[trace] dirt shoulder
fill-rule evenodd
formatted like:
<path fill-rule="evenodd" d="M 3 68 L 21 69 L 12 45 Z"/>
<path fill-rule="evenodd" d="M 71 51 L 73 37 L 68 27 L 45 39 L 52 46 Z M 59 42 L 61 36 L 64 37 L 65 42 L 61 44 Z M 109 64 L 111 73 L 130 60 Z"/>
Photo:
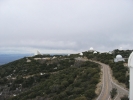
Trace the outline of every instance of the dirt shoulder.
<path fill-rule="evenodd" d="M 95 91 L 96 95 L 99 96 L 102 90 L 103 78 L 103 68 L 104 67 L 100 66 L 101 68 L 100 77 L 100 81 L 97 85 L 96 87 L 97 87 Z M 93 99 L 96 100 L 98 98 Z"/>
<path fill-rule="evenodd" d="M 127 89 L 126 86 L 124 83 L 121 83 L 116 79 L 115 78 L 113 75 L 113 73 L 110 67 L 109 66 L 110 73 L 112 77 L 113 82 L 119 85 L 125 89 L 129 91 L 128 87 Z"/>

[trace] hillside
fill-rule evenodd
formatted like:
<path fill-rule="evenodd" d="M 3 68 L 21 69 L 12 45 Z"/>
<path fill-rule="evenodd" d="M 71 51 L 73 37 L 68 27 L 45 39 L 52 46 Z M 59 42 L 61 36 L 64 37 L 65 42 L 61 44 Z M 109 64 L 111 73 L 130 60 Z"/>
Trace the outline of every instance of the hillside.
<path fill-rule="evenodd" d="M 97 95 L 95 94 L 96 86 L 99 82 L 100 78 L 100 68 L 98 64 L 89 61 L 88 62 L 86 58 L 82 58 L 74 59 L 81 56 L 77 54 L 76 55 L 64 56 L 56 56 L 44 55 L 42 56 L 40 55 L 32 57 L 26 57 L 16 61 L 0 66 L 0 72 L 1 70 L 0 77 L 0 100 L 52 100 L 82 100 L 90 100 L 94 99 Z"/>
<path fill-rule="evenodd" d="M 113 77 L 128 88 L 129 88 L 129 71 L 127 65 L 127 60 L 132 50 L 115 50 L 111 52 L 113 53 L 104 52 L 106 53 L 100 53 L 98 52 L 96 53 L 85 51 L 82 56 L 79 54 L 72 54 L 68 56 L 66 55 L 57 55 L 53 56 L 49 55 L 39 55 L 31 57 L 26 57 L 7 64 L 3 65 L 0 66 L 0 100 L 69 100 L 92 100 L 97 97 L 96 91 L 97 85 L 100 81 L 100 75 L 101 71 L 100 67 L 97 63 L 91 62 L 88 59 L 96 61 L 99 61 L 106 64 L 110 66 L 112 73 Z M 125 62 L 122 61 L 118 62 L 114 62 L 114 57 L 119 54 L 122 55 L 122 56 L 125 60 Z"/>

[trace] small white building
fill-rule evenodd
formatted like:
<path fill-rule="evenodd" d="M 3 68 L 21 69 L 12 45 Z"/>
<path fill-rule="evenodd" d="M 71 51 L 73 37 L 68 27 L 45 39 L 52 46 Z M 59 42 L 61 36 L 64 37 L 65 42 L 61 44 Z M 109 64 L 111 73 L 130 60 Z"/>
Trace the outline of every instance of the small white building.
<path fill-rule="evenodd" d="M 129 73 L 130 71 L 129 80 L 129 100 L 133 100 L 133 52 L 132 52 L 129 57 L 128 62 L 128 66 L 130 70 Z"/>
<path fill-rule="evenodd" d="M 125 60 L 121 55 L 117 55 L 115 59 L 114 57 L 114 62 L 125 61 Z"/>
<path fill-rule="evenodd" d="M 97 51 L 94 51 L 93 54 L 97 54 Z"/>
<path fill-rule="evenodd" d="M 82 52 L 78 55 L 83 56 L 83 53 Z"/>
<path fill-rule="evenodd" d="M 43 58 L 34 58 L 34 60 L 41 60 Z"/>
<path fill-rule="evenodd" d="M 90 47 L 89 52 L 93 52 L 94 51 L 93 47 Z"/>
<path fill-rule="evenodd" d="M 27 58 L 26 57 L 27 61 L 27 62 L 31 62 L 31 60 Z"/>
<path fill-rule="evenodd" d="M 54 56 L 52 59 L 56 59 L 57 57 Z"/>
<path fill-rule="evenodd" d="M 42 60 L 51 60 L 51 58 L 49 57 L 44 57 L 46 58 L 42 58 Z"/>

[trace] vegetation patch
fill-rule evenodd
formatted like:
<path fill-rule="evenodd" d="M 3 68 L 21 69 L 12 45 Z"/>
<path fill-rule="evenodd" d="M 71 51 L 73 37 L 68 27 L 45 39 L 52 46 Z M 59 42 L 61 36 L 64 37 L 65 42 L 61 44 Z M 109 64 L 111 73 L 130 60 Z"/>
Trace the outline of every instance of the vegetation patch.
<path fill-rule="evenodd" d="M 99 82 L 100 76 L 100 69 L 99 65 L 93 62 L 87 61 L 77 61 L 72 57 L 69 58 L 65 57 L 58 57 L 58 59 L 50 60 L 46 61 L 38 60 L 34 60 L 34 58 L 27 58 L 31 60 L 31 62 L 26 62 L 27 57 L 20 60 L 1 66 L 2 73 L 0 73 L 1 78 L 0 82 L 0 86 L 4 89 L 0 91 L 1 92 L 3 92 L 3 90 L 7 90 L 6 97 L 3 99 L 14 100 L 35 100 L 39 99 L 58 100 L 86 100 L 91 100 L 96 97 L 95 91 L 96 87 L 96 86 Z M 78 62 L 78 66 L 76 66 L 77 64 Z M 6 72 L 5 70 L 7 70 L 7 74 Z M 7 85 L 6 87 L 4 86 Z"/>
<path fill-rule="evenodd" d="M 110 93 L 112 100 L 117 94 L 117 89 L 115 88 L 113 88 Z"/>

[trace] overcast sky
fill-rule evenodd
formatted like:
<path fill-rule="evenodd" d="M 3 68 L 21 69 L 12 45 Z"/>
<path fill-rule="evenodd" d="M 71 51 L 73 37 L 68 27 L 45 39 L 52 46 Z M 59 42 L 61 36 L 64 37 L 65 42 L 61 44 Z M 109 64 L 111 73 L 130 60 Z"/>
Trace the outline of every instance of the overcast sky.
<path fill-rule="evenodd" d="M 121 47 L 124 49 L 133 49 L 133 0 L 0 0 L 0 53 L 33 53 L 37 50 L 43 53 L 71 53 L 85 51 L 92 47 L 96 50 L 101 51 L 107 51 L 116 49 Z"/>

